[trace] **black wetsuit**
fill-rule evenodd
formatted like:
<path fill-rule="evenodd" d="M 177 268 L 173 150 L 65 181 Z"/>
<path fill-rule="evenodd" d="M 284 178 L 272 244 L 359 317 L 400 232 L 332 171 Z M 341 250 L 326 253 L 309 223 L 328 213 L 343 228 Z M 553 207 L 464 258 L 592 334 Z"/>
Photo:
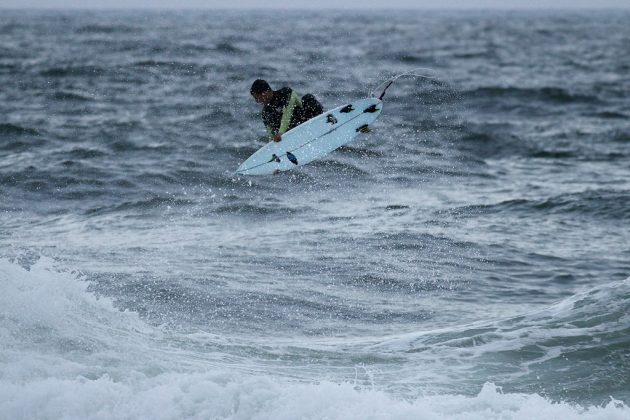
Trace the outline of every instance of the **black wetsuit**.
<path fill-rule="evenodd" d="M 284 87 L 275 91 L 271 102 L 263 107 L 262 118 L 265 125 L 268 129 L 271 136 L 277 134 L 281 134 L 324 112 L 320 103 L 315 99 L 313 95 L 308 94 L 301 98 L 289 87 Z"/>

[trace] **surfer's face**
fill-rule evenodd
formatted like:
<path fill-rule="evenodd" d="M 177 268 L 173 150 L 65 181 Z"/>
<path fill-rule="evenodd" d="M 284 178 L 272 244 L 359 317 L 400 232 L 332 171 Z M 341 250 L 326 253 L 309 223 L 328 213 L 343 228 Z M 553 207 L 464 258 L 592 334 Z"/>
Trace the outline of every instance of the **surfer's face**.
<path fill-rule="evenodd" d="M 261 104 L 265 104 L 270 103 L 273 97 L 273 92 L 270 90 L 260 93 L 253 93 L 252 95 L 257 103 Z"/>

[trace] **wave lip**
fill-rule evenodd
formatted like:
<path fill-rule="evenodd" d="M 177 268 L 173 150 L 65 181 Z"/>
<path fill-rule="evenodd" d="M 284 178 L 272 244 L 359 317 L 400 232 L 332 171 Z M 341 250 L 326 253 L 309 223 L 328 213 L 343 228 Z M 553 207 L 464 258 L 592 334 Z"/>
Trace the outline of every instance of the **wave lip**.
<path fill-rule="evenodd" d="M 625 356 L 630 342 L 630 278 L 588 289 L 540 310 L 496 321 L 482 321 L 464 326 L 409 334 L 392 338 L 370 346 L 372 350 L 388 353 L 408 353 L 411 358 L 443 365 L 443 369 L 451 375 L 458 375 L 462 383 L 475 383 L 476 378 L 484 377 L 497 382 L 508 382 L 511 391 L 535 390 L 555 400 L 603 402 L 611 396 L 628 398 L 630 364 Z M 459 365 L 467 366 L 462 372 L 457 369 Z"/>
<path fill-rule="evenodd" d="M 73 102 L 71 101 L 80 102 L 84 102 L 93 100 L 89 96 L 74 92 L 63 90 L 53 92 L 52 97 L 53 99 L 59 101 L 64 101 Z"/>
<path fill-rule="evenodd" d="M 78 66 L 72 66 L 54 67 L 43 70 L 39 73 L 43 76 L 48 77 L 56 77 L 63 78 L 67 77 L 86 76 L 92 77 L 101 76 L 106 73 L 106 69 L 102 67 L 93 65 L 80 65 Z"/>
<path fill-rule="evenodd" d="M 127 201 L 116 205 L 93 208 L 85 212 L 88 215 L 98 215 L 121 212 L 140 211 L 145 211 L 164 207 L 168 209 L 171 207 L 177 207 L 190 206 L 195 204 L 195 202 L 189 199 L 183 199 L 172 197 L 162 197 L 158 196 L 143 200 L 133 201 Z"/>
<path fill-rule="evenodd" d="M 535 100 L 544 101 L 557 104 L 568 104 L 575 103 L 592 104 L 599 103 L 600 99 L 594 95 L 575 93 L 560 87 L 534 87 L 530 88 L 510 86 L 506 87 L 502 86 L 487 86 L 477 88 L 463 92 L 463 96 L 473 99 L 480 98 L 490 98 L 494 99 L 501 98 L 505 99 L 510 98 L 526 100 Z"/>
<path fill-rule="evenodd" d="M 28 127 L 24 127 L 17 125 L 9 123 L 0 123 L 0 135 L 23 136 L 37 136 L 42 135 L 36 130 Z"/>
<path fill-rule="evenodd" d="M 121 25 L 113 25 L 93 24 L 89 24 L 76 28 L 75 32 L 78 34 L 104 34 L 127 33 L 136 32 L 138 29 L 131 26 Z"/>
<path fill-rule="evenodd" d="M 217 52 L 231 54 L 239 53 L 244 53 L 244 51 L 242 50 L 234 44 L 229 42 L 220 42 L 216 44 L 215 49 Z"/>
<path fill-rule="evenodd" d="M 484 214 L 524 212 L 530 214 L 542 212 L 547 214 L 572 215 L 595 217 L 601 219 L 630 220 L 630 192 L 604 189 L 602 190 L 588 190 L 581 192 L 563 194 L 543 199 L 512 199 L 493 204 L 475 205 L 460 207 L 449 211 L 454 214 L 460 216 Z"/>

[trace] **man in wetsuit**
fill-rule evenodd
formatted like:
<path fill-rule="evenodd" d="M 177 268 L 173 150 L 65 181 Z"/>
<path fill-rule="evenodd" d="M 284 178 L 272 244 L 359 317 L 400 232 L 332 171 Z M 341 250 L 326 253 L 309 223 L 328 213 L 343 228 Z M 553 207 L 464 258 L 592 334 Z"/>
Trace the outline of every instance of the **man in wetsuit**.
<path fill-rule="evenodd" d="M 308 94 L 301 97 L 289 87 L 284 87 L 276 91 L 272 90 L 269 84 L 263 80 L 259 79 L 254 81 L 251 87 L 250 92 L 257 103 L 263 104 L 262 117 L 270 138 L 277 142 L 281 141 L 281 137 L 285 132 L 322 113 L 323 109 L 321 105 L 312 94 Z"/>

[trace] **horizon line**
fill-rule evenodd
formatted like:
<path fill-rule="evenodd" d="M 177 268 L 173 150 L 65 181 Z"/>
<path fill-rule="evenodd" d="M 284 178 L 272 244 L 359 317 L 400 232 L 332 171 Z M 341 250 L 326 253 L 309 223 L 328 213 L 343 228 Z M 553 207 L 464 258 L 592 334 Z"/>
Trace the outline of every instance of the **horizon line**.
<path fill-rule="evenodd" d="M 265 7 L 203 6 L 135 6 L 128 7 L 122 6 L 56 6 L 27 6 L 15 7 L 0 4 L 0 9 L 5 10 L 19 11 L 30 10 L 53 11 L 169 11 L 175 10 L 188 11 L 207 11 L 211 10 L 232 11 L 312 11 L 320 9 L 313 6 L 280 7 L 276 6 Z M 439 6 L 393 7 L 387 8 L 378 6 L 361 8 L 354 6 L 347 7 L 339 6 L 327 8 L 326 11 L 378 11 L 382 12 L 395 11 L 581 11 L 587 11 L 630 10 L 630 4 L 625 5 L 587 6 L 559 6 L 537 7 L 512 5 L 508 6 L 483 6 L 479 7 Z"/>

